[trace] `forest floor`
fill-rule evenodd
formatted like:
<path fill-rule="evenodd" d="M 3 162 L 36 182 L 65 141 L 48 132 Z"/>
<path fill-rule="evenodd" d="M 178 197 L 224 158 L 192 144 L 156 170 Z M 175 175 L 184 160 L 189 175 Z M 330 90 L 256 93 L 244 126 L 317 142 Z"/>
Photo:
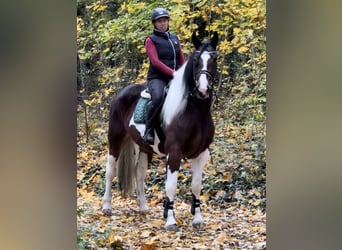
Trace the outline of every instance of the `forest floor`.
<path fill-rule="evenodd" d="M 182 249 L 266 249 L 266 213 L 257 208 L 251 209 L 243 205 L 237 205 L 236 203 L 228 204 L 226 208 L 221 208 L 205 202 L 201 203 L 202 215 L 205 222 L 198 230 L 194 230 L 191 224 L 192 218 L 190 211 L 190 203 L 183 200 L 178 200 L 175 204 L 175 209 L 176 219 L 179 225 L 179 232 L 164 231 L 163 227 L 165 222 L 162 216 L 163 210 L 163 200 L 161 195 L 155 196 L 153 200 L 149 202 L 150 211 L 145 214 L 140 214 L 135 199 L 123 199 L 117 191 L 113 189 L 113 198 L 112 203 L 113 215 L 109 217 L 103 215 L 101 209 L 101 197 L 98 197 L 94 192 L 90 192 L 80 189 L 78 192 L 78 200 L 79 214 L 77 219 L 78 231 L 78 249 Z"/>

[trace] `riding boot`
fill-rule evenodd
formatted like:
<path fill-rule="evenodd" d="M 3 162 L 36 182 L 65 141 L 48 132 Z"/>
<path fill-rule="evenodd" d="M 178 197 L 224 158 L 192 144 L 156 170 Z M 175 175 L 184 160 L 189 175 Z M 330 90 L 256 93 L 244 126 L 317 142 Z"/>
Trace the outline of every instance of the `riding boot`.
<path fill-rule="evenodd" d="M 148 105 L 147 110 L 146 128 L 145 133 L 143 137 L 144 141 L 149 144 L 153 145 L 154 143 L 154 122 L 157 111 L 157 107 L 156 109 L 153 105 Z"/>

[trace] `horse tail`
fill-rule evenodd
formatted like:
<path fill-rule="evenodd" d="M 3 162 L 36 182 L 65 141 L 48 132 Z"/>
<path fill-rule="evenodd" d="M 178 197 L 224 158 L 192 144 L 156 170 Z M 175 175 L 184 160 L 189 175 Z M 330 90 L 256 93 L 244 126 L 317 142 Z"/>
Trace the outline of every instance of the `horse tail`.
<path fill-rule="evenodd" d="M 118 159 L 118 170 L 117 168 L 118 184 L 119 190 L 120 190 L 123 197 L 127 197 L 127 195 L 131 195 L 134 187 L 134 181 L 136 177 L 136 170 L 135 163 L 136 165 L 135 158 L 136 160 L 135 153 L 135 149 L 133 141 L 128 137 L 126 137 L 122 145 L 121 151 L 120 155 Z"/>

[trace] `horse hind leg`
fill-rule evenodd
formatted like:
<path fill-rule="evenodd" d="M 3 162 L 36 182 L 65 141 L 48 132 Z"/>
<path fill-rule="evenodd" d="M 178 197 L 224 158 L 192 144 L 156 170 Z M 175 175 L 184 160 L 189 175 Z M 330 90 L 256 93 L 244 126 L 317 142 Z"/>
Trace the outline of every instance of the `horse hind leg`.
<path fill-rule="evenodd" d="M 102 210 L 105 215 L 110 216 L 112 215 L 111 204 L 112 195 L 111 193 L 112 181 L 114 177 L 118 175 L 119 162 L 119 158 L 122 151 L 123 145 L 126 135 L 124 124 L 118 119 L 119 115 L 117 110 L 118 110 L 115 104 L 111 109 L 109 120 L 108 137 L 108 151 L 106 167 L 105 180 L 105 191 L 102 202 Z"/>
<path fill-rule="evenodd" d="M 195 228 L 196 227 L 200 224 L 204 222 L 203 221 L 200 211 L 200 196 L 202 181 L 202 175 L 204 167 L 208 160 L 209 156 L 209 150 L 207 149 L 201 153 L 198 157 L 192 160 L 192 199 L 191 212 L 194 216 L 192 224 Z"/>
<path fill-rule="evenodd" d="M 111 204 L 111 200 L 112 196 L 111 191 L 112 181 L 115 176 L 116 176 L 117 166 L 117 158 L 116 158 L 112 155 L 108 154 L 107 158 L 106 169 L 106 175 L 105 173 L 106 178 L 105 191 L 103 198 L 103 205 L 102 210 L 105 215 L 110 216 L 112 215 Z"/>
<path fill-rule="evenodd" d="M 136 172 L 137 194 L 137 198 L 139 205 L 139 210 L 142 214 L 143 213 L 147 212 L 149 209 L 147 205 L 145 194 L 144 185 L 148 164 L 148 157 L 146 153 L 140 152 L 137 161 L 136 168 Z"/>

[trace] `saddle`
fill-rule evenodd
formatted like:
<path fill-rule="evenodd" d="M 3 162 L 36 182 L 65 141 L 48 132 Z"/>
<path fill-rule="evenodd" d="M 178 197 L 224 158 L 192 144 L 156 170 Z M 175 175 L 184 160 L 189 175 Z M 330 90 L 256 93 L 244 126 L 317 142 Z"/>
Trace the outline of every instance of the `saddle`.
<path fill-rule="evenodd" d="M 140 93 L 140 97 L 135 108 L 135 110 L 133 116 L 134 122 L 138 124 L 145 124 L 148 118 L 147 116 L 148 105 L 152 105 L 151 95 L 150 94 L 147 88 Z M 161 123 L 162 119 L 161 114 L 159 118 L 160 122 L 156 123 L 154 128 L 161 142 L 165 142 L 165 135 L 162 129 Z M 162 103 L 164 103 L 169 87 L 165 86 L 163 93 Z"/>
<path fill-rule="evenodd" d="M 138 124 L 145 124 L 148 117 L 147 116 L 147 107 L 152 104 L 151 96 L 147 88 L 140 93 L 140 97 L 135 108 L 134 115 L 134 122 Z M 164 89 L 162 101 L 163 104 L 167 94 L 167 92 L 169 87 L 167 85 Z M 163 117 L 160 117 L 160 121 L 161 119 Z"/>
<path fill-rule="evenodd" d="M 150 101 L 151 103 L 151 96 L 147 88 L 140 93 L 140 97 L 135 108 L 134 115 L 134 122 L 139 124 L 145 124 L 147 117 L 147 105 Z"/>

